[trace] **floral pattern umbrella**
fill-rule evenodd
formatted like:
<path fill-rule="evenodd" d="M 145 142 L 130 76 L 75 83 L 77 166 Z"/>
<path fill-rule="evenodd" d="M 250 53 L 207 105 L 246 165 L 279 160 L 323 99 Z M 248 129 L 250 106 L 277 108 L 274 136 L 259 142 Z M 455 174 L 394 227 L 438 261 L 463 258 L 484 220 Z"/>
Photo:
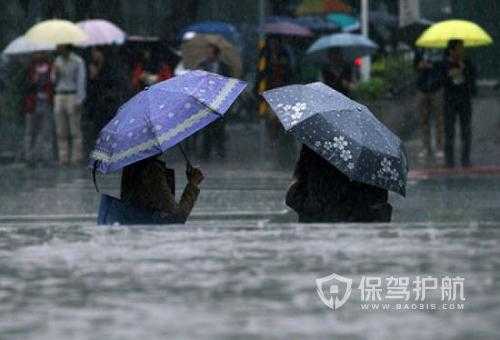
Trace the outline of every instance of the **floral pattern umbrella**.
<path fill-rule="evenodd" d="M 386 127 L 372 114 L 368 108 L 354 101 L 325 85 L 319 82 L 306 85 L 291 85 L 263 92 L 264 97 L 278 117 L 285 129 L 295 136 L 297 140 L 308 146 L 353 180 L 372 185 L 396 192 L 404 196 L 406 192 L 406 182 L 408 169 L 406 153 L 402 141 Z"/>
<path fill-rule="evenodd" d="M 219 75 L 203 71 L 192 71 L 185 74 L 159 83 L 142 91 L 120 107 L 115 117 L 101 131 L 94 150 L 91 155 L 92 167 L 103 173 L 115 171 L 146 158 L 162 153 L 178 144 L 201 129 L 223 116 L 245 87 L 246 83 L 237 79 L 224 77 Z"/>

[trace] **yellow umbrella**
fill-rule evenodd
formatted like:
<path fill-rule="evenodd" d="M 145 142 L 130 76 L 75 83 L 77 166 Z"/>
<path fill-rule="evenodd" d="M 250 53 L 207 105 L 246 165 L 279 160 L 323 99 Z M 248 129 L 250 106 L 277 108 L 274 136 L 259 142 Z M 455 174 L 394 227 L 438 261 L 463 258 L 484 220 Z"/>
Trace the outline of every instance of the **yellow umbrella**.
<path fill-rule="evenodd" d="M 77 44 L 83 42 L 88 38 L 85 32 L 75 24 L 67 20 L 53 19 L 44 21 L 43 21 L 35 25 L 25 33 L 26 38 L 36 43 L 48 43 L 57 45 L 70 44 Z"/>
<path fill-rule="evenodd" d="M 236 47 L 219 35 L 205 34 L 198 34 L 193 38 L 185 42 L 181 45 L 181 49 L 184 66 L 188 69 L 196 69 L 199 65 L 208 55 L 210 45 L 214 45 L 218 47 L 220 51 L 221 60 L 228 65 L 231 71 L 231 76 L 236 77 L 241 76 L 242 70 L 242 64 L 240 54 Z"/>
<path fill-rule="evenodd" d="M 478 25 L 472 22 L 464 20 L 446 20 L 433 25 L 423 32 L 423 34 L 416 40 L 416 46 L 427 48 L 445 48 L 450 40 L 464 40 L 464 47 L 477 47 L 491 44 L 493 41 L 489 34 Z"/>

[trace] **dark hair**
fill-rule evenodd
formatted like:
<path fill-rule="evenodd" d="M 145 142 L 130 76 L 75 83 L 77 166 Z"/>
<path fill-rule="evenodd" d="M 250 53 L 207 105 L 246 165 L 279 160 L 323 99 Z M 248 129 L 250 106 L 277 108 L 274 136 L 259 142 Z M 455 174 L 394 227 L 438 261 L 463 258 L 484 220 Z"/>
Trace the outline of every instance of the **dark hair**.
<path fill-rule="evenodd" d="M 463 45 L 463 40 L 457 39 L 453 39 L 448 41 L 447 48 L 448 50 L 452 50 L 459 46 L 459 45 Z"/>
<path fill-rule="evenodd" d="M 221 51 L 219 47 L 217 45 L 213 44 L 209 44 L 210 48 L 212 48 L 217 56 L 218 55 L 219 55 Z"/>

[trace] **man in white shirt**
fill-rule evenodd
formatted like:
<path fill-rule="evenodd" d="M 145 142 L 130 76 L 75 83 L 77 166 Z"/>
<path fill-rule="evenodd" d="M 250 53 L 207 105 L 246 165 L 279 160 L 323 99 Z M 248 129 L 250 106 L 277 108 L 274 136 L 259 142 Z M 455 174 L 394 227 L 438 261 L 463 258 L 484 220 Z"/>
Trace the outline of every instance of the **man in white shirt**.
<path fill-rule="evenodd" d="M 59 45 L 57 49 L 59 55 L 55 60 L 52 72 L 52 80 L 54 84 L 55 93 L 54 100 L 54 109 L 59 161 L 60 166 L 64 166 L 70 164 L 77 165 L 81 163 L 83 159 L 83 146 L 81 126 L 81 108 L 86 95 L 86 71 L 85 64 L 81 57 L 71 51 L 71 45 Z M 71 158 L 70 155 L 70 138 L 71 140 Z"/>

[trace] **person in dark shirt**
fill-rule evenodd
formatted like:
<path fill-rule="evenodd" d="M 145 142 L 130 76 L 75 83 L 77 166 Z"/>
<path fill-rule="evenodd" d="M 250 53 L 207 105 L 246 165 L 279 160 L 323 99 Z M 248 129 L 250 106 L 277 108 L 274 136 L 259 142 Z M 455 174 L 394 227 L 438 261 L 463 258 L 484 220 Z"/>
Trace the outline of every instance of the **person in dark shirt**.
<path fill-rule="evenodd" d="M 295 180 L 288 191 L 285 203 L 299 214 L 299 222 L 306 223 L 366 222 L 391 222 L 392 207 L 388 202 L 388 191 L 380 188 L 359 182 L 352 181 L 343 173 L 308 147 L 303 145 L 296 167 L 294 175 Z"/>
<path fill-rule="evenodd" d="M 445 127 L 445 158 L 447 167 L 454 167 L 455 163 L 454 155 L 455 137 L 455 126 L 457 118 L 459 119 L 461 132 L 462 150 L 461 161 L 463 166 L 467 167 L 471 165 L 470 157 L 471 145 L 472 96 L 476 94 L 475 73 L 474 67 L 470 61 L 465 58 L 463 41 L 459 40 L 450 40 L 446 49 L 443 64 L 444 88 L 444 105 Z"/>
<path fill-rule="evenodd" d="M 205 160 L 209 160 L 213 149 L 215 149 L 218 157 L 224 159 L 226 155 L 226 123 L 224 119 L 221 119 L 203 131 L 203 143 L 202 158 Z M 231 69 L 221 58 L 221 51 L 219 47 L 215 45 L 209 45 L 209 51 L 210 51 L 206 59 L 199 64 L 197 68 L 209 72 L 218 74 L 223 76 L 230 77 L 231 75 Z"/>

